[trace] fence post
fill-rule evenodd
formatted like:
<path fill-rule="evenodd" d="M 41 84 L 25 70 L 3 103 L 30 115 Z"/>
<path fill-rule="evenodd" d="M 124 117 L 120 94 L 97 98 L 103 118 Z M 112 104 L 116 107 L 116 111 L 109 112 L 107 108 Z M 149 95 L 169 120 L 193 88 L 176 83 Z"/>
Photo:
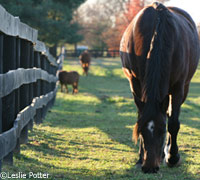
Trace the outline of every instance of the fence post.
<path fill-rule="evenodd" d="M 3 45 L 4 49 L 3 60 L 3 73 L 7 73 L 10 70 L 12 70 L 16 69 L 16 37 L 6 36 L 5 35 Z M 2 117 L 3 120 L 2 125 L 2 131 L 4 132 L 8 130 L 13 127 L 13 123 L 15 119 L 15 90 L 8 95 L 2 98 L 2 108 L 3 106 Z M 10 165 L 14 164 L 13 163 L 13 151 L 12 151 L 5 157 L 4 158 L 4 162 Z"/>
<path fill-rule="evenodd" d="M 51 70 L 50 63 L 48 60 L 48 58 L 46 62 L 47 64 L 47 71 L 50 75 L 51 74 Z M 51 92 L 51 83 L 49 82 L 47 82 L 47 88 L 46 86 L 47 90 L 47 93 Z M 47 108 L 47 112 L 50 107 L 50 102 L 48 102 L 46 106 Z"/>
<path fill-rule="evenodd" d="M 31 44 L 30 47 L 30 61 L 29 68 L 33 68 L 34 66 L 34 51 L 33 44 Z M 29 104 L 31 104 L 33 100 L 34 97 L 33 92 L 34 83 L 31 83 L 29 86 Z M 33 124 L 33 119 L 31 119 L 28 124 L 28 129 L 32 130 Z"/>
<path fill-rule="evenodd" d="M 46 71 L 47 71 L 47 61 L 46 56 L 43 55 L 41 59 L 41 68 Z M 41 94 L 44 95 L 47 93 L 47 82 L 43 80 L 42 79 L 41 86 Z M 43 106 L 42 111 L 42 119 L 44 119 L 46 115 L 47 111 L 47 106 Z"/>
<path fill-rule="evenodd" d="M 29 42 L 25 40 L 21 40 L 21 56 L 20 67 L 26 69 L 30 67 L 30 42 Z M 25 107 L 29 105 L 30 102 L 29 97 L 29 84 L 24 84 L 26 85 L 22 85 L 20 89 L 20 111 L 24 109 Z M 27 143 L 28 139 L 28 126 L 27 124 L 21 132 L 20 139 L 20 143 Z"/>
<path fill-rule="evenodd" d="M 34 86 L 34 97 L 39 97 L 41 94 L 41 80 L 37 80 L 37 81 Z M 39 52 L 34 52 L 34 67 L 39 68 L 41 68 L 41 62 L 40 58 L 41 56 Z M 36 114 L 34 118 L 35 123 L 38 124 L 42 123 L 41 108 L 36 110 Z"/>
<path fill-rule="evenodd" d="M 33 44 L 31 44 L 30 47 L 30 57 L 29 68 L 33 68 L 34 66 L 34 53 Z M 33 99 L 33 83 L 31 83 L 29 89 L 29 104 L 31 104 Z"/>
<path fill-rule="evenodd" d="M 21 52 L 21 44 L 20 44 L 21 42 L 19 38 L 17 38 L 16 41 L 16 69 L 20 68 L 20 64 Z M 15 118 L 16 118 L 18 113 L 20 112 L 20 91 L 21 90 L 17 89 L 15 91 Z M 14 153 L 20 153 L 20 148 L 19 137 L 17 140 L 17 144 L 14 150 Z"/>
<path fill-rule="evenodd" d="M 3 34 L 0 33 L 0 74 L 3 74 Z M 0 98 L 0 135 L 2 132 L 2 98 Z M 1 173 L 1 169 L 2 159 L 0 159 L 0 171 Z"/>

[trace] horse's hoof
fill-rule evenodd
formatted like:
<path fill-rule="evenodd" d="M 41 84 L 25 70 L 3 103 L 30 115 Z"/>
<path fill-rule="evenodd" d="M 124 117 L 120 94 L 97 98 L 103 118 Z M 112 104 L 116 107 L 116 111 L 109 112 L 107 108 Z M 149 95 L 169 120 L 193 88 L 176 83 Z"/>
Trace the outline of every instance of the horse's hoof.
<path fill-rule="evenodd" d="M 180 157 L 179 156 L 179 160 L 175 163 L 173 163 L 173 164 L 168 161 L 166 161 L 167 166 L 170 167 L 177 167 L 181 165 L 182 161 Z"/>
<path fill-rule="evenodd" d="M 161 164 L 164 164 L 162 165 L 167 166 L 166 160 L 167 161 L 165 157 L 161 162 Z"/>
<path fill-rule="evenodd" d="M 142 168 L 142 164 L 140 163 L 136 163 L 135 166 L 137 169 L 141 169 Z"/>

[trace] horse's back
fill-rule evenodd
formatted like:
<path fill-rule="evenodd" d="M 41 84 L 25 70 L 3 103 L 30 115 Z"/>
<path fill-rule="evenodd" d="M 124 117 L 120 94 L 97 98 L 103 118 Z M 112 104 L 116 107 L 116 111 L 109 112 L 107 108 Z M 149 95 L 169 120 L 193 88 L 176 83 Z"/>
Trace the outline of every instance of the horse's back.
<path fill-rule="evenodd" d="M 60 72 L 59 73 L 59 80 L 61 84 L 73 84 L 74 82 L 78 82 L 79 80 L 79 74 L 75 71 L 66 72 L 68 71 L 62 71 Z"/>
<path fill-rule="evenodd" d="M 168 71 L 171 71 L 171 81 L 178 81 L 179 78 L 183 76 L 185 77 L 184 81 L 190 81 L 197 67 L 199 59 L 199 40 L 197 30 L 194 22 L 188 13 L 181 9 L 173 7 L 168 8 L 159 3 L 155 3 L 152 5 L 147 7 L 140 11 L 127 28 L 122 38 L 120 45 L 120 50 L 122 65 L 125 69 L 133 70 L 135 75 L 138 79 L 142 80 L 145 75 L 145 67 L 148 57 L 148 55 L 153 47 L 151 43 L 155 32 L 157 22 L 165 23 L 165 27 L 161 33 L 163 34 L 164 40 L 162 44 L 163 48 L 163 51 L 168 51 L 169 56 L 168 60 L 170 65 Z"/>

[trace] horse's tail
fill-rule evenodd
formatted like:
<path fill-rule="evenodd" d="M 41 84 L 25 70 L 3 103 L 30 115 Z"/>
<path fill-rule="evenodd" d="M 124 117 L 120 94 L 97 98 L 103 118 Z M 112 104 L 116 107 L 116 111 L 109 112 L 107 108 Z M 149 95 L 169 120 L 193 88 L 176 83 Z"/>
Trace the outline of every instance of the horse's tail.
<path fill-rule="evenodd" d="M 146 66 L 144 80 L 144 85 L 142 95 L 142 100 L 145 104 L 142 116 L 140 120 L 138 121 L 137 130 L 136 134 L 139 134 L 140 128 L 150 120 L 149 118 L 153 118 L 155 116 L 163 97 L 160 97 L 162 89 L 168 89 L 168 83 L 166 83 L 169 79 L 169 70 L 170 60 L 172 45 L 170 41 L 172 34 L 170 34 L 171 30 L 169 23 L 171 23 L 169 19 L 170 13 L 168 9 L 163 5 L 159 3 L 155 3 L 151 6 L 154 8 L 153 11 L 156 11 L 154 19 L 156 19 L 152 38 L 151 39 L 148 53 L 146 59 Z"/>
<path fill-rule="evenodd" d="M 171 39 L 171 37 L 169 37 L 174 35 L 172 33 L 170 36 L 169 31 L 168 23 L 169 10 L 163 5 L 159 3 L 154 3 L 153 6 L 156 12 L 157 16 L 155 24 L 155 29 L 150 43 L 150 47 L 146 57 L 147 61 L 146 63 L 145 82 L 146 82 L 143 90 L 143 101 L 148 102 L 159 100 L 160 100 L 159 94 L 160 96 L 160 81 L 165 79 L 168 69 L 170 54 L 170 49 L 171 43 L 169 39 Z"/>

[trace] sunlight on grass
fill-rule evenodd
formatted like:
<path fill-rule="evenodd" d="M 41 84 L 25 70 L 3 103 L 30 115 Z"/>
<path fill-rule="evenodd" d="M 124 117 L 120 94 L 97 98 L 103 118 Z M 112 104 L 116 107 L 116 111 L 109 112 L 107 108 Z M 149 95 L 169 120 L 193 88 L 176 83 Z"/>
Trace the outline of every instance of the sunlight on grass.
<path fill-rule="evenodd" d="M 41 125 L 35 125 L 33 131 L 29 133 L 29 142 L 25 145 L 21 145 L 21 154 L 14 157 L 14 167 L 3 165 L 3 171 L 8 172 L 48 172 L 50 175 L 50 179 L 64 179 L 69 180 L 73 179 L 88 180 L 105 180 L 109 179 L 138 180 L 184 180 L 182 179 L 193 180 L 200 179 L 200 111 L 199 113 L 200 105 L 200 83 L 199 68 L 194 78 L 190 87 L 190 92 L 188 97 L 182 108 L 180 119 L 181 127 L 178 137 L 178 144 L 183 163 L 180 167 L 173 168 L 169 168 L 161 164 L 160 171 L 156 174 L 144 174 L 134 166 L 138 158 L 138 148 L 132 140 L 132 130 L 137 118 L 137 110 L 131 94 L 128 82 L 124 76 L 121 69 L 121 63 L 118 58 L 114 59 L 93 59 L 91 68 L 87 77 L 81 75 L 79 85 L 79 93 L 75 95 L 71 94 L 73 88 L 69 87 L 70 94 L 61 93 L 59 88 L 54 106 L 48 113 L 44 121 Z M 66 60 L 64 63 L 64 69 L 69 71 L 72 70 L 78 71 L 82 75 L 82 70 L 77 59 L 73 60 Z"/>

